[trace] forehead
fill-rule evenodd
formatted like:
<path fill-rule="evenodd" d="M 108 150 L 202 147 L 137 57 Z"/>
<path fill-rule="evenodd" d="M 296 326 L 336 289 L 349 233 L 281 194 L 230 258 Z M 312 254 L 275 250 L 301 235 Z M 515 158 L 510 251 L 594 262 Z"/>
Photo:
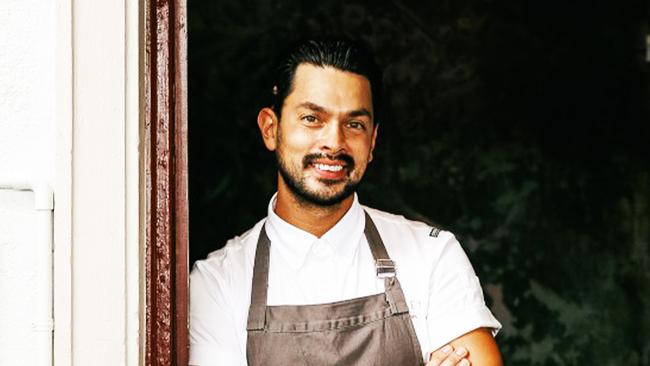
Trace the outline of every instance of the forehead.
<path fill-rule="evenodd" d="M 327 66 L 323 67 L 303 63 L 296 68 L 291 92 L 284 102 L 289 106 L 296 106 L 306 102 L 317 104 L 333 111 L 342 112 L 364 108 L 372 112 L 372 98 L 370 82 L 367 78 L 361 75 Z"/>

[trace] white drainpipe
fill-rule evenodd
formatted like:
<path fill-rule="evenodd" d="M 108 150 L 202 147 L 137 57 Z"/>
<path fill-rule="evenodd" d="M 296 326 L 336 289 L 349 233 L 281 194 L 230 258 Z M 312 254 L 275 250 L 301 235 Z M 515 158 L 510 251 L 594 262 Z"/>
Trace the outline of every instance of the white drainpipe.
<path fill-rule="evenodd" d="M 0 178 L 0 190 L 33 191 L 36 214 L 36 226 L 37 248 L 35 255 L 36 281 L 36 293 L 42 297 L 35 300 L 34 308 L 34 319 L 32 326 L 35 338 L 35 350 L 38 366 L 52 365 L 53 333 L 54 326 L 53 317 L 53 220 L 54 199 L 52 189 L 45 183 L 6 179 Z"/>

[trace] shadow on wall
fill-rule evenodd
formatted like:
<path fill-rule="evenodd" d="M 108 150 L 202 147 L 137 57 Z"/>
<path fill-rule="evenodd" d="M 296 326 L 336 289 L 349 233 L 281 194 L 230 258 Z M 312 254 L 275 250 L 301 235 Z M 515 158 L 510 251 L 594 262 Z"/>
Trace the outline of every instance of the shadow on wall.
<path fill-rule="evenodd" d="M 649 163 L 644 146 L 649 139 L 648 82 L 649 64 L 644 61 L 644 42 L 649 8 L 643 1 L 592 3 L 454 2 L 419 2 L 321 1 L 314 5 L 299 1 L 252 1 L 221 0 L 212 2 L 189 2 L 189 79 L 191 256 L 193 261 L 218 248 L 265 216 L 267 203 L 275 188 L 274 157 L 263 148 L 255 120 L 258 109 L 267 102 L 270 90 L 269 70 L 283 45 L 299 36 L 337 32 L 369 41 L 384 67 L 390 117 L 381 122 L 377 153 L 359 194 L 362 203 L 448 228 L 459 236 L 483 283 L 487 300 L 505 327 L 498 338 L 507 365 L 650 364 L 650 316 L 650 258 Z"/>

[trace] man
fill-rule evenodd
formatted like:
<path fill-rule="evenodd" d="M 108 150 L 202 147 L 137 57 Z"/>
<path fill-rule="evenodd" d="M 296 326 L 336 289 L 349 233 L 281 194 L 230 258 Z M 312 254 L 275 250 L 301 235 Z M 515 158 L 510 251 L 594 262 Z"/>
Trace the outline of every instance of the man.
<path fill-rule="evenodd" d="M 190 330 L 190 365 L 424 365 L 502 365 L 493 335 L 501 326 L 485 306 L 480 285 L 466 256 L 452 234 L 426 225 L 360 205 L 355 190 L 371 160 L 377 136 L 381 75 L 367 49 L 355 43 L 342 41 L 309 41 L 297 47 L 288 57 L 275 87 L 276 103 L 258 112 L 258 125 L 266 147 L 276 155 L 278 168 L 278 189 L 268 205 L 268 216 L 250 230 L 195 265 L 191 277 Z"/>

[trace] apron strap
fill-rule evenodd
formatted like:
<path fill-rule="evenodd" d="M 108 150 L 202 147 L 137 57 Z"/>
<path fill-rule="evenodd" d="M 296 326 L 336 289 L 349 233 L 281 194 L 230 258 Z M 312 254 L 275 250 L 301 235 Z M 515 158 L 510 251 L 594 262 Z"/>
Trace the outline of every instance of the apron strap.
<path fill-rule="evenodd" d="M 408 307 L 399 281 L 395 275 L 396 270 L 395 265 L 389 255 L 374 223 L 367 212 L 365 212 L 365 227 L 364 232 L 376 265 L 377 277 L 384 279 L 385 294 L 392 314 L 408 313 Z M 261 229 L 257 245 L 254 264 L 251 297 L 251 304 L 249 310 L 247 326 L 247 331 L 255 331 L 264 330 L 266 323 L 266 314 L 270 249 L 270 242 L 264 225 Z"/>
<path fill-rule="evenodd" d="M 389 304 L 392 314 L 397 314 L 408 313 L 408 308 L 400 283 L 396 276 L 396 266 L 388 254 L 384 244 L 373 221 L 367 212 L 365 212 L 365 227 L 364 232 L 374 259 L 378 278 L 384 278 L 384 284 L 386 297 Z"/>
<path fill-rule="evenodd" d="M 251 297 L 251 303 L 249 310 L 247 329 L 248 331 L 261 330 L 265 329 L 266 319 L 266 311 L 268 284 L 269 261 L 270 255 L 270 242 L 265 229 L 265 225 L 263 225 L 260 234 L 257 245 L 253 273 Z"/>

